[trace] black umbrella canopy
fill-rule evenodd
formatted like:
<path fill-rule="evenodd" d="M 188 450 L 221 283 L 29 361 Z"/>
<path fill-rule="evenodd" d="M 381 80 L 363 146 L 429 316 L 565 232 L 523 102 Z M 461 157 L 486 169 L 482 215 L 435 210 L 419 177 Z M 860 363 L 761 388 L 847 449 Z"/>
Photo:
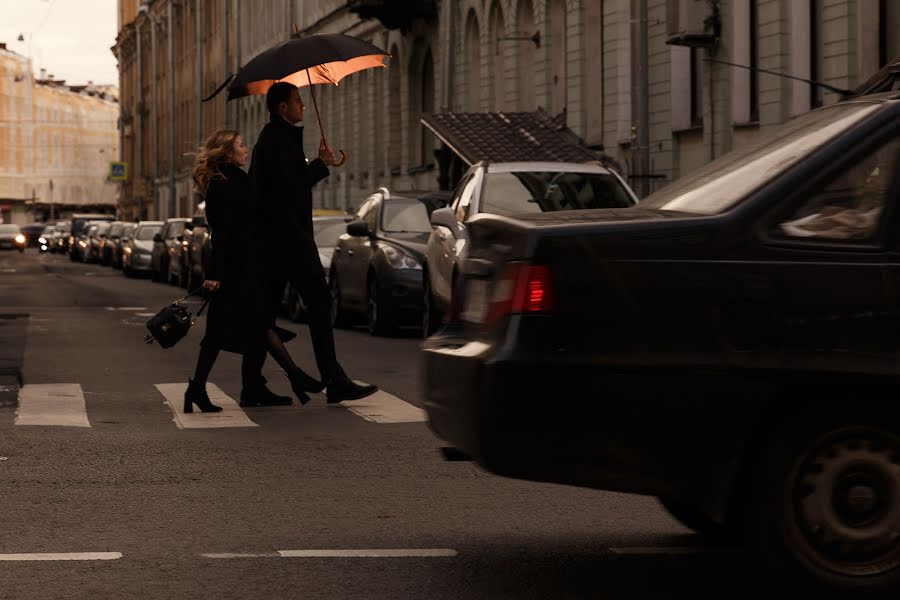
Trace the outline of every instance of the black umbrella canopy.
<path fill-rule="evenodd" d="M 389 55 L 378 47 L 359 39 L 341 34 L 319 34 L 291 39 L 259 54 L 242 68 L 228 88 L 228 100 L 254 94 L 265 94 L 276 81 L 287 81 L 298 86 L 329 83 L 337 85 L 340 80 L 355 72 L 374 67 L 385 67 L 384 62 Z"/>

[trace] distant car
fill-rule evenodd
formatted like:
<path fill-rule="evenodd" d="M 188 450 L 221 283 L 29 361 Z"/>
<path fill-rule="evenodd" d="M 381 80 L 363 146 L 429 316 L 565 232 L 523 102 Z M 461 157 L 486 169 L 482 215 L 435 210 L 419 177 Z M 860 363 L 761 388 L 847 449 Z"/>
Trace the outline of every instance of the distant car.
<path fill-rule="evenodd" d="M 46 223 L 35 223 L 21 227 L 21 231 L 26 238 L 26 246 L 35 247 L 39 247 L 40 245 L 39 238 L 46 227 Z"/>
<path fill-rule="evenodd" d="M 77 213 L 72 216 L 71 223 L 71 229 L 69 230 L 68 249 L 70 260 L 75 261 L 84 261 L 84 251 L 88 248 L 85 231 L 89 224 L 104 222 L 109 222 L 114 220 L 113 215 L 98 213 Z M 84 244 L 80 243 L 85 240 Z"/>
<path fill-rule="evenodd" d="M 327 275 L 330 271 L 334 250 L 340 236 L 346 232 L 348 216 L 323 216 L 313 218 L 314 237 L 323 269 Z M 292 321 L 301 321 L 306 312 L 306 306 L 298 293 L 289 282 L 285 288 L 284 305 L 286 314 Z"/>
<path fill-rule="evenodd" d="M 346 232 L 340 236 L 334 251 L 329 277 L 332 294 L 333 323 L 338 324 L 352 321 L 355 315 L 364 315 L 371 335 L 382 335 L 390 333 L 399 327 L 420 324 L 422 307 L 422 264 L 426 242 L 432 229 L 429 219 L 431 212 L 445 203 L 447 196 L 430 192 L 392 192 L 384 187 L 363 202 L 356 215 L 356 220 L 346 225 Z"/>
<path fill-rule="evenodd" d="M 41 252 L 46 252 L 50 250 L 54 239 L 55 227 L 56 226 L 50 225 L 44 228 L 38 239 L 39 248 Z"/>
<path fill-rule="evenodd" d="M 25 251 L 26 238 L 18 225 L 12 224 L 0 224 L 0 249 L 17 250 L 21 253 Z"/>
<path fill-rule="evenodd" d="M 84 262 L 94 263 L 100 261 L 106 237 L 110 227 L 110 222 L 96 222 L 89 229 L 87 239 L 88 244 L 84 256 Z"/>
<path fill-rule="evenodd" d="M 474 165 L 464 174 L 452 199 L 450 207 L 434 211 L 430 217 L 435 229 L 429 235 L 424 258 L 422 331 L 425 338 L 436 330 L 448 310 L 459 263 L 465 257 L 468 239 L 467 222 L 477 214 L 496 214 L 505 216 L 567 210 L 629 207 L 637 202 L 637 197 L 617 173 L 600 165 L 556 162 L 519 162 L 497 163 L 482 162 Z"/>
<path fill-rule="evenodd" d="M 101 255 L 100 262 L 104 265 L 111 265 L 125 225 L 125 223 L 118 221 L 110 222 L 110 227 L 101 248 Z"/>
<path fill-rule="evenodd" d="M 426 341 L 423 354 L 425 405 L 431 427 L 445 442 L 490 471 L 505 476 L 656 496 L 673 516 L 692 529 L 747 545 L 778 575 L 793 579 L 800 596 L 812 598 L 898 598 L 900 585 L 900 363 L 898 295 L 900 239 L 900 95 L 893 93 L 847 100 L 805 113 L 659 190 L 632 207 L 505 216 L 480 214 L 467 222 L 470 246 L 455 288 L 448 326 Z"/>
<path fill-rule="evenodd" d="M 59 220 L 54 226 L 53 238 L 49 242 L 49 251 L 56 253 L 64 253 L 68 251 L 69 245 L 69 238 L 71 230 L 71 222 L 67 220 Z"/>
<path fill-rule="evenodd" d="M 115 269 L 121 269 L 124 249 L 133 233 L 137 225 L 136 223 L 124 223 L 120 237 L 113 249 L 111 264 Z"/>
<path fill-rule="evenodd" d="M 152 271 L 152 263 L 151 263 L 154 240 L 165 224 L 161 221 L 141 221 L 136 227 L 123 249 L 123 273 L 128 277 L 133 277 L 143 273 L 148 273 Z"/>
<path fill-rule="evenodd" d="M 152 255 L 152 281 L 172 283 L 170 267 L 173 261 L 180 261 L 182 249 L 183 234 L 191 219 L 185 218 L 171 218 L 166 220 L 162 229 L 154 240 Z"/>

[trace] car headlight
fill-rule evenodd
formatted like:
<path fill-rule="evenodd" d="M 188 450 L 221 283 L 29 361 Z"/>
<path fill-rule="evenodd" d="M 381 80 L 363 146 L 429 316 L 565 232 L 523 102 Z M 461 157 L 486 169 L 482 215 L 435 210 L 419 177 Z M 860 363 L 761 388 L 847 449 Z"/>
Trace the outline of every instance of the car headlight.
<path fill-rule="evenodd" d="M 87 245 L 85 241 L 79 241 L 78 244 L 81 248 L 86 248 Z"/>
<path fill-rule="evenodd" d="M 38 241 L 39 241 L 39 243 L 43 245 L 46 244 L 47 244 L 47 242 L 46 238 L 42 237 L 40 237 Z"/>
<path fill-rule="evenodd" d="M 421 264 L 414 258 L 391 246 L 384 246 L 382 250 L 387 261 L 390 266 L 395 269 L 410 269 L 421 270 Z"/>
<path fill-rule="evenodd" d="M 132 254 L 132 248 L 130 247 L 125 247 L 124 249 L 124 253 L 129 255 Z"/>
<path fill-rule="evenodd" d="M 24 244 L 26 240 L 25 236 L 21 234 L 19 234 L 14 237 L 16 243 L 20 244 Z"/>

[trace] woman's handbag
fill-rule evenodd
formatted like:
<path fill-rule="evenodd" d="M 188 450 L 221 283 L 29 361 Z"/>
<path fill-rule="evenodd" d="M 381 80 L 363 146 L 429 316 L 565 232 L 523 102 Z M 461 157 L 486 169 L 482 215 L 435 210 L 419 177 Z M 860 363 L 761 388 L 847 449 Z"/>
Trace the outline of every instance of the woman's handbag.
<path fill-rule="evenodd" d="M 185 336 L 195 321 L 202 314 L 209 301 L 208 297 L 203 303 L 195 317 L 182 302 L 191 296 L 193 292 L 187 296 L 176 300 L 148 320 L 146 325 L 149 332 L 144 339 L 147 344 L 151 344 L 155 341 L 163 348 L 169 348 L 173 346 Z"/>

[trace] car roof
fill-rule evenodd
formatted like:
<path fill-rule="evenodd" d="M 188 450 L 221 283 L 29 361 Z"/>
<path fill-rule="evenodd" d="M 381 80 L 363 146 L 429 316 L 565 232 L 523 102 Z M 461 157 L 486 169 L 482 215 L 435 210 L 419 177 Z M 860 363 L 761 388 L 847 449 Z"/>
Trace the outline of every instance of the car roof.
<path fill-rule="evenodd" d="M 332 221 L 343 221 L 352 215 L 324 215 L 322 216 L 317 216 L 313 217 L 313 222 Z"/>
<path fill-rule="evenodd" d="M 136 225 L 141 226 L 161 226 L 165 223 L 161 221 L 141 221 Z"/>
<path fill-rule="evenodd" d="M 610 170 L 597 163 L 542 162 L 521 161 L 517 162 L 477 163 L 477 166 L 487 167 L 488 173 L 505 173 L 529 171 L 548 172 L 573 172 L 586 173 L 609 174 Z"/>

